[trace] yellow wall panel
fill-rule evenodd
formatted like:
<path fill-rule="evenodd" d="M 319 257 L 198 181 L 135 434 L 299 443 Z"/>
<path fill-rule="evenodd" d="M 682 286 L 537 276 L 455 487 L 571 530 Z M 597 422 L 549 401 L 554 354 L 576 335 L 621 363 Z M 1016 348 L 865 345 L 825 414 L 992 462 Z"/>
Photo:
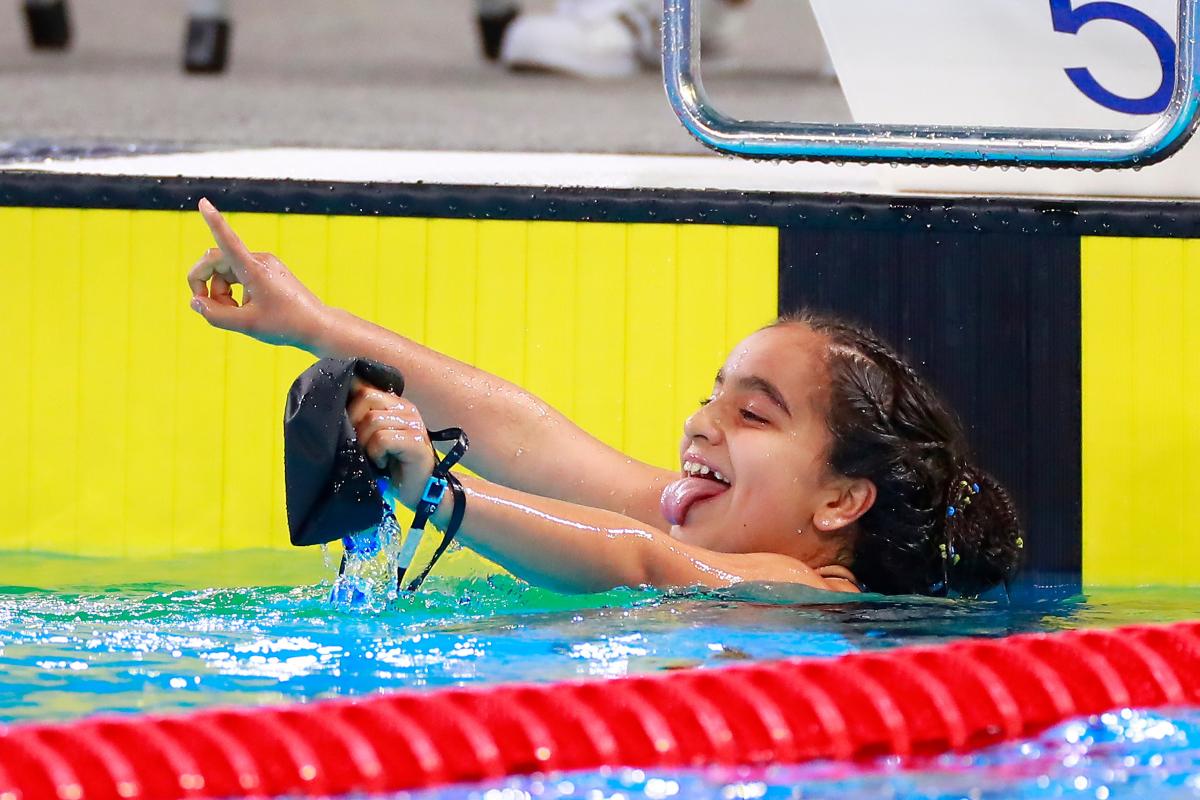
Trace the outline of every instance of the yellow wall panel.
<path fill-rule="evenodd" d="M 377 315 L 373 320 L 384 327 L 419 341 L 425 338 L 425 321 L 429 311 L 427 301 L 428 221 L 423 219 L 389 218 L 380 220 L 379 238 L 378 303 Z"/>
<path fill-rule="evenodd" d="M 275 253 L 303 283 L 319 297 L 328 298 L 330 228 L 332 218 L 325 216 L 292 214 L 278 217 L 278 249 Z M 202 224 L 197 230 L 206 230 Z"/>
<path fill-rule="evenodd" d="M 179 447 L 177 424 L 188 408 L 179 404 L 181 381 L 188 381 L 199 371 L 211 369 L 215 360 L 223 363 L 223 355 L 207 353 L 187 369 L 179 370 L 179 342 L 180 304 L 186 301 L 187 289 L 181 274 L 179 244 L 182 215 L 164 212 L 132 212 L 129 221 L 129 261 L 124 273 L 132 297 L 125 320 L 96 320 L 97 326 L 124 324 L 128 330 L 125 352 L 113 352 L 113 358 L 128 375 L 129 389 L 122 424 L 126 440 L 124 468 L 127 489 L 124 498 L 126 526 L 123 546 L 126 553 L 166 555 L 173 551 L 176 528 L 175 499 L 179 480 L 193 471 Z M 209 429 L 224 427 L 219 408 L 210 409 Z M 195 386 L 196 397 L 207 398 L 214 385 L 210 383 Z M 84 552 L 99 554 L 103 551 L 103 541 L 94 540 Z"/>
<path fill-rule="evenodd" d="M 1171 494 L 1177 494 L 1183 466 L 1183 411 L 1182 380 L 1185 358 L 1182 350 L 1183 312 L 1183 286 L 1182 239 L 1139 239 L 1134 241 L 1133 262 L 1138 272 L 1132 302 L 1134 360 L 1129 366 L 1129 376 L 1138 376 L 1132 382 L 1134 407 L 1138 410 L 1130 430 L 1133 438 L 1132 459 L 1135 469 L 1130 489 L 1136 505 L 1131 527 L 1138 531 L 1138 538 L 1149 536 L 1162 543 L 1148 554 L 1136 553 L 1127 569 L 1127 577 L 1139 582 L 1174 582 L 1181 576 L 1178 558 L 1161 558 L 1162 552 L 1178 553 L 1184 502 L 1155 502 L 1152 498 L 1163 498 L 1163 487 L 1172 487 Z"/>
<path fill-rule="evenodd" d="M 29 423 L 33 445 L 30 462 L 30 506 L 37 512 L 31 523 L 31 545 L 40 550 L 77 551 L 79 544 L 79 480 L 93 470 L 107 468 L 100 453 L 85 453 L 79 449 L 81 310 L 81 212 L 73 209 L 47 209 L 34 215 L 32 237 L 33 259 L 31 305 L 33 313 L 31 356 L 36 369 L 30 386 L 31 404 Z"/>
<path fill-rule="evenodd" d="M 223 449 L 224 467 L 221 484 L 213 486 L 207 482 L 195 488 L 219 491 L 224 500 L 221 539 L 223 549 L 270 546 L 270 509 L 263 499 L 270 496 L 271 476 L 281 465 L 271 462 L 272 446 L 283 405 L 283 397 L 265 377 L 274 377 L 274 357 L 270 347 L 240 335 L 221 333 L 216 335 L 227 339 L 225 367 L 224 424 L 217 442 Z M 274 215 L 230 214 L 230 223 L 255 251 L 274 251 L 278 245 L 278 218 Z"/>
<path fill-rule="evenodd" d="M 687 276 L 677 284 L 676 342 L 688 345 L 679 347 L 675 365 L 674 417 L 677 421 L 676 440 L 682 435 L 682 422 L 699 408 L 699 399 L 710 396 L 715 375 L 728 353 L 727 306 L 713 300 L 721 297 L 727 284 L 727 229 L 717 226 L 702 226 L 687 236 L 681 236 L 678 243 L 681 274 Z"/>
<path fill-rule="evenodd" d="M 227 416 L 225 390 L 232 334 L 217 333 L 187 305 L 190 292 L 181 274 L 214 245 L 210 235 L 198 214 L 177 215 L 166 212 L 137 212 L 133 223 L 140 233 L 134 239 L 135 243 L 154 233 L 173 236 L 173 242 L 162 242 L 162 248 L 174 247 L 175 257 L 160 255 L 150 268 L 163 275 L 162 296 L 154 301 L 167 307 L 174 314 L 176 362 L 174 408 L 178 421 L 175 440 L 176 468 L 164 476 L 172 481 L 170 521 L 148 539 L 143 526 L 130 526 L 130 547 L 139 553 L 156 554 L 165 551 L 172 554 L 219 549 L 223 544 L 226 497 L 223 490 L 226 460 Z M 143 342 L 130 339 L 139 348 Z M 136 425 L 137 414 L 130 415 Z"/>
<path fill-rule="evenodd" d="M 33 271 L 35 262 L 33 252 L 33 211 L 21 208 L 0 208 L 0 238 L 5 250 L 4 288 L 0 293 L 0 341 L 5 342 L 7 366 L 6 379 L 0 387 L 0 418 L 6 421 L 0 429 L 0 491 L 6 496 L 0 506 L 6 510 L 0 522 L 0 548 L 22 550 L 29 549 L 32 526 L 31 507 L 31 464 L 33 452 L 31 390 L 33 379 Z"/>
<path fill-rule="evenodd" d="M 84 531 L 80 549 L 85 549 L 90 530 L 119 532 L 124 553 L 125 505 L 110 500 L 127 496 L 127 442 L 123 422 L 129 390 L 138 391 L 138 379 L 125 365 L 129 333 L 128 319 L 134 295 L 123 278 L 130 258 L 130 211 L 111 210 L 93 212 L 82 217 L 80 290 L 81 320 L 79 392 L 80 426 L 76 447 L 84 456 L 85 476 L 78 488 Z"/>
<path fill-rule="evenodd" d="M 226 387 L 232 335 L 214 332 L 185 302 L 190 290 L 178 284 L 178 275 L 172 274 L 169 289 L 176 320 L 176 390 L 178 422 L 176 429 L 175 456 L 180 468 L 174 471 L 173 491 L 173 520 L 169 537 L 163 537 L 172 555 L 222 547 L 226 499 L 223 483 L 227 464 L 226 440 L 228 420 Z M 177 220 L 177 260 L 163 263 L 159 268 L 174 274 L 198 260 L 214 243 L 207 228 L 195 213 Z M 147 227 L 157 224 L 152 217 L 142 224 Z M 143 543 L 140 549 L 158 546 Z"/>
<path fill-rule="evenodd" d="M 329 222 L 329 237 L 328 250 L 331 255 L 328 265 L 328 282 L 323 299 L 329 304 L 346 309 L 359 316 L 369 319 L 377 319 L 381 300 L 377 283 L 379 223 L 376 217 L 332 217 Z"/>
<path fill-rule="evenodd" d="M 428 252 L 426 294 L 425 344 L 437 350 L 469 363 L 475 360 L 478 253 L 478 223 L 467 220 L 438 220 L 430 220 L 428 227 Z"/>
<path fill-rule="evenodd" d="M 1200 576 L 1195 530 L 1200 529 L 1200 518 L 1188 501 L 1200 482 L 1194 473 L 1200 450 L 1200 414 L 1192 401 L 1200 383 L 1200 265 L 1198 242 L 1175 239 L 1085 238 L 1082 243 L 1081 259 L 1084 582 L 1091 584 L 1153 584 L 1196 583 Z"/>
<path fill-rule="evenodd" d="M 532 222 L 528 224 L 527 255 L 524 291 L 527 299 L 525 321 L 525 387 L 569 417 L 574 415 L 575 383 L 574 368 L 576 262 L 575 222 Z"/>
<path fill-rule="evenodd" d="M 478 225 L 478 257 L 477 268 L 478 304 L 476 317 L 476 365 L 518 385 L 526 385 L 526 351 L 529 334 L 526 324 L 526 307 L 534 302 L 532 297 L 527 297 L 527 272 L 529 224 L 523 221 L 484 221 Z"/>
<path fill-rule="evenodd" d="M 1182 469 L 1178 476 L 1181 517 L 1176 538 L 1179 556 L 1175 561 L 1177 582 L 1183 584 L 1195 583 L 1200 576 L 1196 567 L 1200 562 L 1200 521 L 1187 512 L 1192 505 L 1183 498 L 1200 497 L 1200 403 L 1184 402 L 1181 408 L 1181 433 Z M 1200 354 L 1200 240 L 1184 240 L 1182 244 L 1183 252 L 1182 331 L 1180 364 L 1182 373 L 1181 395 L 1185 398 L 1200 398 L 1200 369 L 1195 366 L 1196 354 Z"/>
<path fill-rule="evenodd" d="M 779 229 L 760 227 L 729 227 L 727 244 L 728 258 L 726 293 L 728 341 L 732 344 L 771 322 L 777 316 L 778 247 Z"/>
<path fill-rule="evenodd" d="M 86 554 L 169 555 L 246 547 L 287 547 L 283 499 L 281 419 L 287 388 L 313 356 L 212 329 L 188 307 L 187 269 L 213 244 L 199 216 L 190 212 L 0 209 L 0 232 L 8 245 L 8 293 L 0 301 L 0 332 L 13 347 L 11 375 L 29 376 L 0 395 L 0 409 L 14 422 L 0 433 L 6 455 L 0 499 L 12 529 L 3 532 L 0 547 Z M 320 297 L 536 391 L 607 442 L 655 463 L 673 466 L 683 419 L 707 388 L 728 347 L 776 313 L 775 232 L 717 226 L 356 218 L 297 215 L 230 214 L 230 220 L 252 251 L 275 251 Z M 469 556 L 455 571 L 482 563 Z"/>
<path fill-rule="evenodd" d="M 625 452 L 637 459 L 661 466 L 676 465 L 681 425 L 674 402 L 675 376 L 672 362 L 676 347 L 678 254 L 675 225 L 631 226 L 628 234 L 625 285 L 626 308 L 625 385 L 627 399 L 624 438 Z"/>
<path fill-rule="evenodd" d="M 1132 518 L 1131 496 L 1127 490 L 1133 478 L 1132 448 L 1127 431 L 1132 415 L 1132 392 L 1127 370 L 1132 361 L 1132 325 L 1130 297 L 1132 288 L 1132 241 L 1086 238 L 1081 244 L 1082 462 L 1084 549 L 1083 568 L 1085 581 L 1102 584 L 1119 575 L 1131 556 L 1130 538 L 1122 530 Z"/>
<path fill-rule="evenodd" d="M 577 282 L 575 304 L 575 362 L 585 368 L 575 400 L 575 422 L 611 446 L 622 450 L 625 445 L 626 392 L 625 377 L 627 344 L 625 320 L 627 241 L 629 226 L 615 223 L 588 223 L 577 226 Z"/>

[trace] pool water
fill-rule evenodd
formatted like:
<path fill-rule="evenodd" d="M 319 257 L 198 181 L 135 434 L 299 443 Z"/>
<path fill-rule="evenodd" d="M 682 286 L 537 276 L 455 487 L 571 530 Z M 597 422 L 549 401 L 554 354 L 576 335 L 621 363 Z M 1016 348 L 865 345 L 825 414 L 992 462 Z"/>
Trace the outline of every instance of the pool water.
<path fill-rule="evenodd" d="M 1193 618 L 1200 599 L 1199 590 L 1106 591 L 1071 598 L 1019 603 L 849 597 L 793 588 L 750 587 L 735 593 L 678 593 L 626 590 L 583 596 L 558 595 L 503 577 L 468 579 L 431 578 L 423 592 L 381 611 L 349 611 L 332 608 L 328 600 L 333 571 L 305 555 L 267 551 L 192 559 L 185 563 L 109 561 L 21 555 L 0 560 L 0 721 L 62 720 L 99 712 L 165 711 L 223 704 L 248 705 L 416 688 L 616 676 L 697 666 L 715 667 L 747 659 L 836 655 L 859 650 L 946 641 L 955 638 Z"/>
<path fill-rule="evenodd" d="M 1025 632 L 1192 619 L 1200 605 L 1200 589 L 1110 590 L 1016 602 L 857 597 L 766 585 L 709 593 L 622 590 L 587 596 L 555 595 L 504 576 L 471 579 L 432 577 L 420 594 L 384 608 L 350 610 L 330 607 L 332 569 L 312 553 L 247 552 L 170 562 L 139 562 L 0 553 L 0 722 L 65 720 L 98 713 L 169 712 L 216 705 L 253 705 L 411 689 L 616 676 L 793 656 L 826 657 L 855 651 Z M 1104 797 L 1153 787 L 1148 796 L 1195 792 L 1199 712 L 1181 711 L 1075 722 L 1032 742 L 927 764 L 886 762 L 853 770 L 819 764 L 747 773 L 600 771 L 549 781 L 512 780 L 485 787 L 453 787 L 446 796 L 488 798 L 532 796 L 606 798 L 789 796 L 802 784 L 805 797 L 879 796 L 884 784 L 895 797 L 1024 797 L 1015 785 L 1036 796 Z M 982 795 L 958 789 L 991 785 Z M 1075 790 L 1079 775 L 1093 791 Z"/>
<path fill-rule="evenodd" d="M 1073 798 L 1097 800 L 1200 798 L 1200 709 L 1181 709 L 1169 713 L 1131 710 L 1067 722 L 1025 742 L 1001 744 L 975 753 L 918 760 L 885 759 L 866 764 L 846 765 L 825 762 L 763 769 L 657 770 L 617 769 L 509 779 L 485 785 L 467 785 L 396 795 L 414 800 L 508 800 L 578 798 L 585 800 L 682 800 L 751 798 L 824 800 L 937 799 L 999 800 L 1015 798 Z"/>

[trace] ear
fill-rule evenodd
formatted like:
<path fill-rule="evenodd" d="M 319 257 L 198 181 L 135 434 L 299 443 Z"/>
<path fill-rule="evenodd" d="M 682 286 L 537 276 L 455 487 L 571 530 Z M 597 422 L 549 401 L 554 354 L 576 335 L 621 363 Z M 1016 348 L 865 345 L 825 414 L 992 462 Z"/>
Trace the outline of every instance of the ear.
<path fill-rule="evenodd" d="M 826 501 L 814 513 L 814 525 L 819 531 L 830 532 L 849 526 L 869 510 L 876 500 L 877 492 L 874 483 L 864 478 L 847 478 L 836 485 Z"/>

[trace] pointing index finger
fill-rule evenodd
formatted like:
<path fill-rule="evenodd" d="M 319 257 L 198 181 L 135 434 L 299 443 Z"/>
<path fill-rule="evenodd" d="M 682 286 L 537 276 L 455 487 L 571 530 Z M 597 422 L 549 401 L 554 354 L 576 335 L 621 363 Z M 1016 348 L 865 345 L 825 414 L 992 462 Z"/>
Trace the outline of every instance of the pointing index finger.
<path fill-rule="evenodd" d="M 253 258 L 248 249 L 221 214 L 206 198 L 202 198 L 199 203 L 199 209 L 212 234 L 215 241 L 225 256 L 234 267 L 236 272 L 243 273 L 253 262 Z M 244 274 L 238 274 L 239 279 L 244 280 Z"/>

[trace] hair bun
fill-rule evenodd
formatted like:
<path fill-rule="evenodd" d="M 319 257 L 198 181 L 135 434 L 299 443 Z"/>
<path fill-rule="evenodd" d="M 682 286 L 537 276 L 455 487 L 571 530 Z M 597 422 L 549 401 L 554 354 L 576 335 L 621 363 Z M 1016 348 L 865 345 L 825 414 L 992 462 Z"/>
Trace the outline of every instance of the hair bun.
<path fill-rule="evenodd" d="M 946 572 L 950 589 L 962 595 L 975 595 L 1012 578 L 1020 566 L 1024 545 L 1020 522 L 1014 503 L 1005 488 L 989 474 L 970 463 L 964 463 L 951 480 L 946 492 L 947 504 L 945 527 L 945 542 L 937 542 L 939 556 L 949 560 Z M 946 548 L 945 556 L 940 552 L 942 547 Z"/>

